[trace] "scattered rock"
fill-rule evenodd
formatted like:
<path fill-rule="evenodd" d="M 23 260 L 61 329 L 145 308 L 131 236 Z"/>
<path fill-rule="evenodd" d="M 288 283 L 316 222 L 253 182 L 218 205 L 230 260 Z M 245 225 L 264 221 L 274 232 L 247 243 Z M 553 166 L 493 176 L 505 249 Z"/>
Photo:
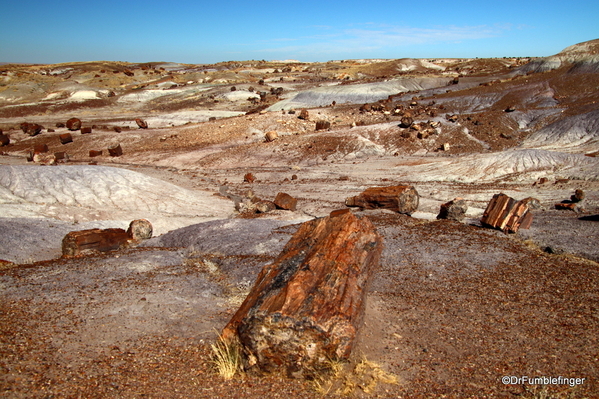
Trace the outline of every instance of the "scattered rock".
<path fill-rule="evenodd" d="M 38 144 L 34 146 L 33 153 L 34 155 L 37 154 L 47 153 L 49 150 L 48 145 L 46 144 Z"/>
<path fill-rule="evenodd" d="M 458 116 L 454 114 L 452 115 L 448 115 L 446 118 L 448 121 L 453 123 L 457 122 L 458 118 Z"/>
<path fill-rule="evenodd" d="M 513 105 L 508 106 L 504 111 L 507 113 L 512 112 L 514 112 L 516 109 L 514 105 Z"/>
<path fill-rule="evenodd" d="M 81 120 L 77 118 L 71 118 L 66 122 L 66 126 L 68 130 L 72 131 L 76 131 L 80 129 L 82 124 Z"/>
<path fill-rule="evenodd" d="M 583 190 L 579 189 L 577 189 L 573 195 L 571 197 L 571 201 L 577 203 L 577 202 L 581 202 L 585 198 L 585 194 Z"/>
<path fill-rule="evenodd" d="M 254 182 L 256 178 L 255 177 L 252 173 L 248 173 L 244 175 L 244 182 L 248 183 L 252 183 Z"/>
<path fill-rule="evenodd" d="M 0 133 L 0 146 L 6 146 L 10 144 L 10 137 L 7 135 L 3 133 Z"/>
<path fill-rule="evenodd" d="M 274 202 L 265 200 L 262 200 L 255 203 L 255 209 L 257 213 L 267 213 L 277 209 L 277 207 Z"/>
<path fill-rule="evenodd" d="M 560 210 L 571 210 L 576 211 L 578 206 L 578 204 L 574 202 L 567 201 L 565 202 L 555 204 L 555 209 Z"/>
<path fill-rule="evenodd" d="M 89 153 L 89 157 L 94 157 L 101 156 L 103 152 L 102 150 L 90 150 Z"/>
<path fill-rule="evenodd" d="M 276 131 L 270 131 L 265 134 L 265 138 L 266 142 L 271 142 L 277 139 L 278 137 L 278 135 Z"/>
<path fill-rule="evenodd" d="M 248 296 L 224 329 L 222 334 L 225 339 L 238 341 L 243 348 L 245 368 L 256 367 L 265 372 L 284 372 L 291 377 L 312 377 L 317 370 L 326 369 L 330 359 L 349 359 L 355 338 L 363 320 L 366 295 L 370 278 L 378 266 L 382 248 L 382 239 L 368 219 L 356 217 L 349 209 L 327 217 L 304 222 L 274 262 L 264 267 Z"/>
<path fill-rule="evenodd" d="M 304 120 L 309 120 L 309 114 L 308 110 L 304 108 L 300 111 L 300 115 L 298 117 L 299 119 Z"/>
<path fill-rule="evenodd" d="M 148 220 L 144 219 L 138 219 L 131 222 L 127 231 L 127 234 L 130 239 L 136 242 L 152 238 L 153 228 L 152 224 Z"/>
<path fill-rule="evenodd" d="M 148 127 L 148 125 L 146 121 L 142 119 L 138 118 L 134 120 L 140 129 L 147 129 Z"/>
<path fill-rule="evenodd" d="M 459 221 L 460 222 L 464 220 L 466 213 L 468 209 L 467 202 L 463 199 L 457 198 L 453 200 L 441 205 L 439 214 L 437 215 L 437 219 L 443 219 Z"/>
<path fill-rule="evenodd" d="M 61 122 L 57 122 L 59 123 L 56 123 L 55 127 L 58 128 L 64 128 L 65 126 L 65 124 Z"/>
<path fill-rule="evenodd" d="M 403 116 L 400 121 L 399 127 L 404 128 L 409 128 L 412 126 L 413 122 L 413 118 L 412 118 L 409 116 Z"/>
<path fill-rule="evenodd" d="M 362 209 L 388 209 L 400 213 L 410 215 L 417 210 L 419 203 L 419 194 L 413 186 L 402 186 L 374 187 L 369 188 L 357 196 L 347 198 L 345 202 L 346 206 L 351 207 L 359 207 Z"/>
<path fill-rule="evenodd" d="M 30 134 L 28 135 L 33 136 L 40 134 L 43 128 L 43 126 L 38 124 L 25 122 L 20 124 L 20 125 L 21 130 L 26 134 Z"/>
<path fill-rule="evenodd" d="M 88 134 L 92 133 L 92 127 L 82 127 L 80 130 L 81 134 Z"/>
<path fill-rule="evenodd" d="M 284 193 L 279 192 L 275 198 L 274 203 L 275 204 L 277 208 L 285 210 L 295 211 L 297 207 L 297 199 L 293 198 L 291 195 Z"/>
<path fill-rule="evenodd" d="M 120 144 L 118 144 L 108 148 L 109 154 L 110 156 L 115 157 L 121 156 L 123 153 L 122 149 Z"/>
<path fill-rule="evenodd" d="M 120 127 L 116 126 L 112 128 L 114 129 L 113 130 L 117 133 L 121 133 L 122 129 Z"/>
<path fill-rule="evenodd" d="M 316 122 L 315 131 L 324 130 L 330 129 L 330 122 L 322 120 Z"/>
<path fill-rule="evenodd" d="M 517 232 L 519 228 L 528 229 L 532 222 L 533 216 L 529 211 L 528 200 L 517 201 L 510 197 L 501 193 L 493 196 L 482 216 L 481 223 L 487 226 L 498 229 L 506 233 L 513 233 Z"/>

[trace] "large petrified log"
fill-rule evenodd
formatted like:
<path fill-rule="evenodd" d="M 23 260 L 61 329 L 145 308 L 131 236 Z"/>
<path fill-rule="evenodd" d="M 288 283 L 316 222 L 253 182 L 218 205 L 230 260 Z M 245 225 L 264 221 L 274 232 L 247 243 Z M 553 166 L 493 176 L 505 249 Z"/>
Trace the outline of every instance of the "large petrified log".
<path fill-rule="evenodd" d="M 493 196 L 488 205 L 481 219 L 482 224 L 490 227 L 495 228 L 507 233 L 513 233 L 517 232 L 519 228 L 528 229 L 532 222 L 533 217 L 529 210 L 529 203 L 531 199 L 528 198 L 520 201 L 518 201 L 502 193 Z"/>
<path fill-rule="evenodd" d="M 388 209 L 400 213 L 410 215 L 417 210 L 419 203 L 419 194 L 413 186 L 401 186 L 377 187 L 372 187 L 367 189 L 359 195 L 347 198 L 345 202 L 346 206 L 353 207 L 359 207 L 362 209 L 375 209 L 379 208 Z"/>
<path fill-rule="evenodd" d="M 97 252 L 106 252 L 125 248 L 146 239 L 151 238 L 153 229 L 151 224 L 148 220 L 142 219 L 138 219 L 131 222 L 127 231 L 119 228 L 99 229 L 92 229 L 68 232 L 62 240 L 62 254 L 66 257 Z"/>
<path fill-rule="evenodd" d="M 365 296 L 370 276 L 378 264 L 382 248 L 382 239 L 370 221 L 365 217 L 357 217 L 349 209 L 333 212 L 330 216 L 305 222 L 291 239 L 274 263 L 264 267 L 248 296 L 223 331 L 223 337 L 228 340 L 238 340 L 243 350 L 246 368 L 255 367 L 268 372 L 285 372 L 290 376 L 307 376 L 314 371 L 326 369 L 327 360 L 348 358 L 363 317 Z"/>
<path fill-rule="evenodd" d="M 63 256 L 75 256 L 83 253 L 99 251 L 100 252 L 106 252 L 119 249 L 127 246 L 130 237 L 125 230 L 118 228 L 111 228 L 109 229 L 93 229 L 69 232 L 63 239 L 62 244 L 62 252 Z"/>

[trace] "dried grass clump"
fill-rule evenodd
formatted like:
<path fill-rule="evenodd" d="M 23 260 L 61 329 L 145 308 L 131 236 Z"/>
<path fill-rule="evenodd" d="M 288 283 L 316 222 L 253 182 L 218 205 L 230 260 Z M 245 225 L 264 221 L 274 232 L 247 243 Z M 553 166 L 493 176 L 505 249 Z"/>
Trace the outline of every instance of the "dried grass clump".
<path fill-rule="evenodd" d="M 226 340 L 219 334 L 218 341 L 214 344 L 210 344 L 213 352 L 213 362 L 219 374 L 226 380 L 232 379 L 237 373 L 241 371 L 242 361 L 241 352 L 239 346 L 236 342 Z"/>

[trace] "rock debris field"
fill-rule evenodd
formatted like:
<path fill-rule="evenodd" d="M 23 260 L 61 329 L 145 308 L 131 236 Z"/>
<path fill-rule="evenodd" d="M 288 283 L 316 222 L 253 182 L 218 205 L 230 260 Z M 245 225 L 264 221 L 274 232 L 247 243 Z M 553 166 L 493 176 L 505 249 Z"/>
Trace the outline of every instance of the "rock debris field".
<path fill-rule="evenodd" d="M 0 66 L 0 396 L 8 398 L 85 398 L 350 397 L 413 398 L 446 397 L 587 398 L 599 395 L 599 90 L 599 41 L 576 44 L 546 58 L 391 60 L 347 60 L 322 63 L 243 61 L 204 65 L 102 62 Z M 367 287 L 358 334 L 339 374 L 305 378 L 289 373 L 264 373 L 252 367 L 228 380 L 216 374 L 211 347 L 251 290 L 264 267 L 275 263 L 301 225 L 343 209 L 370 221 L 382 239 L 382 251 Z M 113 251 L 83 251 L 78 256 L 63 256 L 63 239 L 67 234 L 93 229 L 123 230 Z M 410 210 L 389 209 L 383 200 L 372 206 L 347 207 L 362 193 L 385 193 L 393 187 L 413 187 Z M 153 238 L 133 241 L 125 232 L 132 220 L 149 220 Z M 491 217 L 506 225 L 533 216 L 511 234 L 489 226 Z M 509 198 L 505 212 L 487 209 L 492 199 L 501 192 Z M 449 219 L 437 218 L 442 207 L 455 206 Z M 536 377 L 557 378 L 550 383 L 529 383 Z"/>

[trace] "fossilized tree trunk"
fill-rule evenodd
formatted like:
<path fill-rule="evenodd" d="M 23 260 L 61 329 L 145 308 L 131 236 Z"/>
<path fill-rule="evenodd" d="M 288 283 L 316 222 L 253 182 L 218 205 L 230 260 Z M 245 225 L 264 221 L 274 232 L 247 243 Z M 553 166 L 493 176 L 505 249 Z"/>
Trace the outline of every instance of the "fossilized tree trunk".
<path fill-rule="evenodd" d="M 402 186 L 376 187 L 372 187 L 367 189 L 357 196 L 347 198 L 345 204 L 350 207 L 359 207 L 363 209 L 375 209 L 379 208 L 388 209 L 396 212 L 410 215 L 417 210 L 419 203 L 419 194 L 413 186 Z"/>
<path fill-rule="evenodd" d="M 223 337 L 230 340 L 237 338 L 243 349 L 247 367 L 256 366 L 265 372 L 284 371 L 289 375 L 303 375 L 325 368 L 328 360 L 349 357 L 355 338 L 363 317 L 365 296 L 370 276 L 378 263 L 382 249 L 382 240 L 372 224 L 366 217 L 357 217 L 347 209 L 335 212 L 328 217 L 305 222 L 291 239 L 275 262 L 264 267 L 249 295 L 223 331 Z"/>
<path fill-rule="evenodd" d="M 532 215 L 529 211 L 528 203 L 530 199 L 518 201 L 504 194 L 496 194 L 490 201 L 481 219 L 481 223 L 490 227 L 496 228 L 507 233 L 513 233 L 517 232 L 519 228 L 528 229 L 532 222 Z"/>

